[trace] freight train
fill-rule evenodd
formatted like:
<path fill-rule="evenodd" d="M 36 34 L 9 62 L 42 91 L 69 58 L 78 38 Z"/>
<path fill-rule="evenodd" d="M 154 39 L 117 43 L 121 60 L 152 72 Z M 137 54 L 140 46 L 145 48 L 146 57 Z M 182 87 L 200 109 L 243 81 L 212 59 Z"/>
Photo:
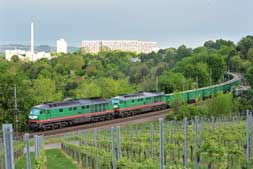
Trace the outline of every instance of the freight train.
<path fill-rule="evenodd" d="M 94 122 L 124 117 L 133 116 L 137 114 L 144 113 L 166 109 L 166 108 L 170 107 L 174 97 L 174 94 L 166 94 L 159 92 L 140 92 L 140 93 L 124 95 L 111 98 L 112 99 L 94 98 L 88 98 L 64 101 L 62 102 L 56 102 L 46 103 L 32 107 L 31 111 L 28 116 L 29 119 L 28 122 L 30 129 L 34 131 L 60 128 L 73 125 L 85 123 Z M 219 92 L 226 92 L 230 91 L 241 83 L 241 79 L 237 74 L 227 73 L 227 80 L 223 83 L 193 90 L 189 90 L 185 91 L 179 93 L 180 98 L 185 102 L 191 103 L 196 101 L 196 99 L 205 99 L 211 97 Z"/>

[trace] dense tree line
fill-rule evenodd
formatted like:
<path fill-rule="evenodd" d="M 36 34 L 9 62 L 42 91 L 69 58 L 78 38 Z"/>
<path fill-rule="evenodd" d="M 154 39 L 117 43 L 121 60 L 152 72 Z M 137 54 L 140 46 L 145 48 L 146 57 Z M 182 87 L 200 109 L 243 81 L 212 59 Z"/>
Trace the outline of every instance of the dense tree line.
<path fill-rule="evenodd" d="M 243 73 L 253 87 L 253 36 L 246 36 L 240 40 L 238 44 L 225 40 L 207 41 L 203 46 L 193 49 L 189 48 L 184 45 L 177 48 L 172 48 L 162 49 L 157 52 L 153 52 L 149 54 L 138 54 L 129 52 L 113 51 L 102 51 L 97 54 L 82 53 L 81 50 L 71 54 L 60 54 L 52 60 L 42 59 L 35 62 L 26 62 L 20 61 L 17 57 L 13 57 L 11 61 L 7 61 L 3 58 L 0 58 L 0 123 L 7 122 L 13 122 L 13 107 L 14 103 L 13 92 L 14 83 L 17 87 L 18 107 L 20 111 L 20 123 L 25 126 L 27 114 L 32 106 L 45 102 L 54 101 L 60 101 L 67 98 L 102 97 L 109 98 L 121 94 L 131 93 L 139 91 L 153 91 L 158 90 L 167 93 L 201 87 L 224 81 L 223 80 L 224 71 L 229 70 Z M 139 58 L 141 62 L 133 62 L 131 58 Z"/>

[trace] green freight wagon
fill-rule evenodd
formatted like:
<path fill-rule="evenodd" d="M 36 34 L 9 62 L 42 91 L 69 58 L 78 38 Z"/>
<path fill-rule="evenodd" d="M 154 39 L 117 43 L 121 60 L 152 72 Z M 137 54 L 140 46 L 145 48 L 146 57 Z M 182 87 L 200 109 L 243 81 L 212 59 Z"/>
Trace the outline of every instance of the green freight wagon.
<path fill-rule="evenodd" d="M 183 100 L 182 101 L 190 103 L 196 102 L 197 99 L 205 99 L 213 96 L 220 92 L 227 92 L 232 90 L 233 88 L 234 87 L 240 85 L 241 81 L 241 78 L 236 74 L 229 73 L 228 76 L 229 74 L 230 79 L 227 81 L 223 83 L 202 88 L 192 90 L 184 91 L 179 93 L 179 97 Z M 174 94 L 166 94 L 165 97 L 165 99 L 168 105 L 169 105 L 170 107 L 174 97 Z"/>

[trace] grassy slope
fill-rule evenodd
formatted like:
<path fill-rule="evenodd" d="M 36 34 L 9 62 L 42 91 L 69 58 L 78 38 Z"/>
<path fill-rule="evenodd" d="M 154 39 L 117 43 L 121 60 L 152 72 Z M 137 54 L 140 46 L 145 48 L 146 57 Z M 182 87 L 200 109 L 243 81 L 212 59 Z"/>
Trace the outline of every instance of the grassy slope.
<path fill-rule="evenodd" d="M 26 153 L 22 158 L 17 161 L 15 165 L 15 169 L 26 169 Z M 31 168 L 34 169 L 35 167 L 35 160 L 34 153 L 30 153 L 31 161 Z"/>
<path fill-rule="evenodd" d="M 77 166 L 60 151 L 62 150 L 56 149 L 51 149 L 53 150 L 48 150 L 46 151 L 47 159 L 47 168 L 50 169 L 77 169 Z M 19 160 L 18 160 L 15 166 L 16 169 L 26 169 L 26 157 L 25 155 Z M 35 163 L 34 158 L 34 153 L 31 153 L 31 157 L 32 169 L 34 169 L 35 168 L 34 163 Z"/>
<path fill-rule="evenodd" d="M 60 151 L 62 150 L 57 149 L 54 149 L 46 151 L 47 159 L 48 169 L 77 169 L 77 166 L 73 163 L 71 159 L 66 158 L 66 156 Z"/>

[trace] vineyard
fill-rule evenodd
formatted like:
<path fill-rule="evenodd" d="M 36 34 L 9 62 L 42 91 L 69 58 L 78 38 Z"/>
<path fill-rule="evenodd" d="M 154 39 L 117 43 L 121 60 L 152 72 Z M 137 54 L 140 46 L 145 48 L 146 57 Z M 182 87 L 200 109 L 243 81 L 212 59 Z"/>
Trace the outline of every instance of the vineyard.
<path fill-rule="evenodd" d="M 247 126 L 245 121 L 238 117 L 224 118 L 200 119 L 196 118 L 192 120 L 185 120 L 181 122 L 176 122 L 172 121 L 166 122 L 160 119 L 159 123 L 151 123 L 140 125 L 129 126 L 122 128 L 118 127 L 104 130 L 80 131 L 75 134 L 65 135 L 62 144 L 61 149 L 75 161 L 77 161 L 81 168 L 129 168 L 134 169 L 147 168 L 151 169 L 162 168 L 237 168 L 253 168 L 252 161 L 250 157 L 252 131 L 250 126 L 252 125 L 251 118 L 247 119 Z"/>
<path fill-rule="evenodd" d="M 61 150 L 44 150 L 46 140 L 51 138 L 44 138 L 40 136 L 36 136 L 29 141 L 29 136 L 27 133 L 23 139 L 11 138 L 13 143 L 14 161 L 16 168 L 29 168 L 43 169 L 47 169 L 68 165 L 72 168 L 99 169 L 123 169 L 127 168 L 136 169 L 178 169 L 182 168 L 197 169 L 240 169 L 238 168 L 246 169 L 253 168 L 253 160 L 251 155 L 252 143 L 252 113 L 248 112 L 246 117 L 242 116 L 219 117 L 205 118 L 184 119 L 183 121 L 167 121 L 161 118 L 156 122 L 129 125 L 122 127 L 117 126 L 110 128 L 87 130 L 69 133 L 61 136 Z M 6 161 L 5 156 L 10 156 L 3 150 L 5 144 L 0 144 L 0 168 L 4 168 Z M 34 154 L 30 149 L 34 146 Z"/>

